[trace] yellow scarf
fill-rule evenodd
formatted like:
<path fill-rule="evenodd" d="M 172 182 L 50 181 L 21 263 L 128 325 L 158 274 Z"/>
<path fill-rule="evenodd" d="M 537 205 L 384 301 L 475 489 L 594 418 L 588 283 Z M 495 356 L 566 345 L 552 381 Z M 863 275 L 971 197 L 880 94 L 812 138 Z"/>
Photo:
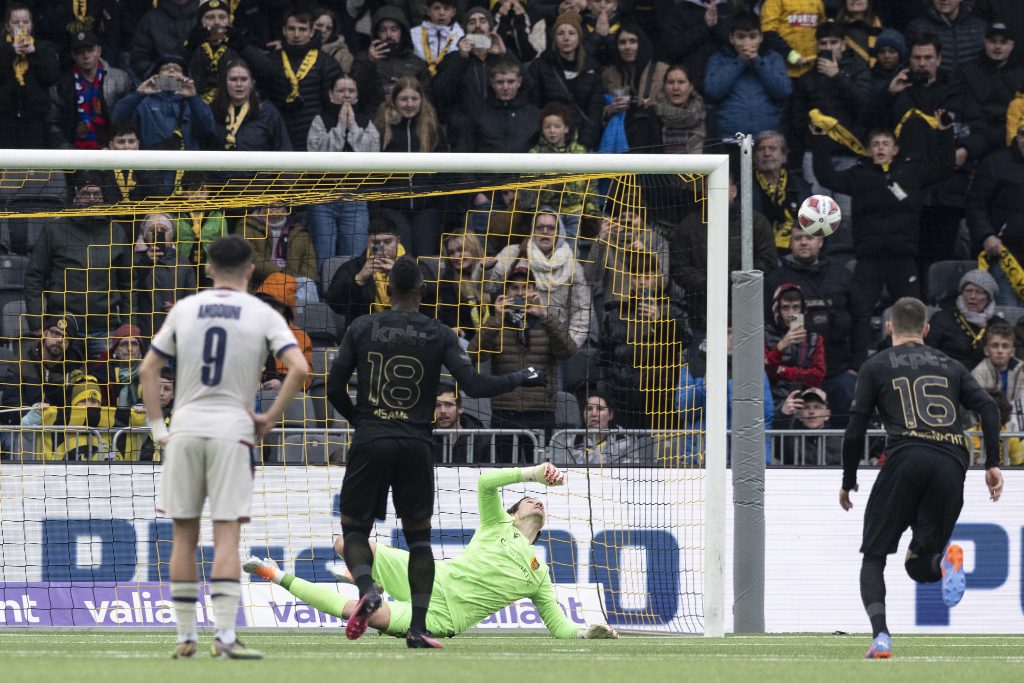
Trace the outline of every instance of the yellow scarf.
<path fill-rule="evenodd" d="M 877 42 L 877 34 L 869 34 L 867 42 L 867 49 L 855 41 L 848 35 L 844 38 L 845 44 L 866 62 L 870 69 L 874 67 L 877 60 L 872 54 Z M 876 16 L 871 25 L 872 28 L 881 29 L 882 26 L 880 21 Z"/>
<path fill-rule="evenodd" d="M 375 292 L 375 299 L 371 307 L 371 313 L 390 308 L 390 298 L 387 290 L 388 276 L 386 273 L 374 272 L 372 276 L 374 282 Z M 406 253 L 404 248 L 399 242 L 396 258 L 396 260 Z M 367 259 L 372 258 L 372 248 L 368 243 L 366 254 Z"/>
<path fill-rule="evenodd" d="M 17 55 L 13 62 L 13 67 L 15 78 L 20 86 L 25 86 L 25 76 L 29 67 L 28 57 L 24 55 Z M 29 44 L 34 44 L 34 38 L 31 36 L 26 36 L 23 41 Z M 9 34 L 6 38 L 6 43 L 13 43 L 13 37 Z"/>
<path fill-rule="evenodd" d="M 433 76 L 437 74 L 437 67 L 446 54 L 455 36 L 454 32 L 450 32 L 445 43 L 440 49 L 437 55 L 433 55 L 428 38 L 428 31 L 425 26 L 421 26 L 421 36 L 425 60 L 427 64 L 430 75 Z"/>
<path fill-rule="evenodd" d="M 208 104 L 212 103 L 216 96 L 219 80 L 219 62 L 227 50 L 227 43 L 222 44 L 215 52 L 208 43 L 204 42 L 201 47 L 207 56 L 210 62 L 207 68 L 207 75 L 206 86 L 202 95 L 202 99 Z"/>
<path fill-rule="evenodd" d="M 903 126 L 914 116 L 918 116 L 928 125 L 933 129 L 937 129 L 939 125 L 939 121 L 937 117 L 927 114 L 919 109 L 915 108 L 910 108 L 903 116 L 895 128 L 894 133 L 898 141 L 900 137 Z"/>
<path fill-rule="evenodd" d="M 809 117 L 812 124 L 818 128 L 825 130 L 829 138 L 843 146 L 859 156 L 869 156 L 869 152 L 857 138 L 840 124 L 836 118 L 824 115 L 818 108 L 809 111 Z"/>
<path fill-rule="evenodd" d="M 289 103 L 293 102 L 299 95 L 299 84 L 309 73 L 315 64 L 319 53 L 318 49 L 311 49 L 303 59 L 297 72 L 293 70 L 287 55 L 284 51 L 281 52 L 284 74 L 291 86 L 291 90 L 285 101 Z"/>
<path fill-rule="evenodd" d="M 1014 293 L 1019 300 L 1024 301 L 1024 269 L 1016 257 L 1004 246 L 1000 246 L 999 266 L 1013 289 Z M 978 257 L 978 268 L 982 270 L 988 271 L 990 267 L 990 262 L 983 250 Z"/>
<path fill-rule="evenodd" d="M 201 240 L 201 235 L 203 223 L 205 216 L 205 212 L 201 211 L 194 211 L 190 213 L 192 232 L 198 243 Z"/>
<path fill-rule="evenodd" d="M 754 174 L 758 184 L 772 203 L 782 208 L 785 219 L 782 223 L 773 226 L 775 234 L 776 247 L 782 249 L 788 249 L 790 245 L 792 228 L 794 223 L 794 218 L 785 202 L 788 177 L 787 171 L 783 167 L 780 171 L 778 184 L 774 185 L 770 184 L 765 176 L 760 171 Z"/>
<path fill-rule="evenodd" d="M 74 20 L 64 27 L 71 34 L 76 34 L 82 32 L 91 31 L 94 29 L 95 21 L 93 17 L 88 16 L 88 0 L 73 0 L 72 9 Z"/>
<path fill-rule="evenodd" d="M 250 109 L 250 105 L 247 100 L 238 110 L 233 104 L 228 106 L 226 121 L 225 125 L 226 129 L 225 149 L 230 150 L 235 148 L 237 134 Z"/>
<path fill-rule="evenodd" d="M 137 183 L 134 177 L 134 172 L 130 170 L 126 171 L 118 170 L 114 170 L 113 173 L 119 189 L 122 199 L 128 199 L 131 192 L 136 187 Z"/>

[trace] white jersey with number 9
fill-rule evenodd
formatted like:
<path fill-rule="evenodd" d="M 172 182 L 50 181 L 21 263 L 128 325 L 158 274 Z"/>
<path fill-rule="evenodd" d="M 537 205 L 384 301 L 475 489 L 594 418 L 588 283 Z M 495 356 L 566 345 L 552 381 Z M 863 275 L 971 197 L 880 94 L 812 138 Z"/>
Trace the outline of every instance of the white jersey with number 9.
<path fill-rule="evenodd" d="M 255 441 L 253 422 L 247 411 L 252 408 L 268 354 L 278 355 L 298 343 L 284 318 L 264 302 L 246 293 L 223 288 L 204 291 L 177 302 L 152 342 L 152 350 L 166 357 L 175 359 L 176 381 L 171 433 Z"/>

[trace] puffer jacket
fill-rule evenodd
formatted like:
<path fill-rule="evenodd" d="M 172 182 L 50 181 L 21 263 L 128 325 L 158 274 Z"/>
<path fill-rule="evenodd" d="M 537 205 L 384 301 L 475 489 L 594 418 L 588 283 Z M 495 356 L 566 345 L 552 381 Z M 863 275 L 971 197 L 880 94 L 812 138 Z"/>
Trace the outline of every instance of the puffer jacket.
<path fill-rule="evenodd" d="M 162 55 L 183 54 L 183 46 L 197 22 L 196 16 L 200 4 L 199 0 L 187 0 L 183 5 L 170 0 L 159 0 L 156 6 L 144 15 L 132 33 L 132 44 L 130 54 L 130 64 L 135 76 L 141 80 L 149 77 L 156 62 Z"/>
<path fill-rule="evenodd" d="M 402 41 L 385 57 L 375 62 L 371 61 L 366 51 L 361 52 L 352 63 L 352 76 L 356 81 L 361 100 L 371 112 L 385 99 L 384 84 L 390 84 L 399 78 L 407 76 L 415 78 L 426 85 L 430 78 L 426 63 L 416 55 L 413 49 L 409 31 L 410 25 L 407 16 L 399 7 L 383 6 L 373 14 L 371 35 L 376 35 L 378 23 L 386 19 L 393 20 L 402 27 Z"/>
<path fill-rule="evenodd" d="M 547 368 L 548 385 L 544 387 L 521 387 L 491 399 L 491 409 L 514 412 L 554 412 L 555 398 L 557 391 L 557 361 L 570 358 L 577 352 L 577 345 L 570 337 L 564 324 L 556 315 L 547 315 L 541 321 L 529 323 L 525 331 L 512 328 L 503 320 L 495 316 L 490 317 L 470 344 L 468 352 L 472 354 L 482 354 L 481 359 L 492 359 L 492 375 L 500 375 L 515 372 L 530 366 Z M 528 347 L 521 336 L 530 338 Z"/>
<path fill-rule="evenodd" d="M 137 91 L 124 96 L 113 109 L 113 120 L 118 121 L 132 120 L 138 125 L 141 149 L 154 149 L 173 137 L 180 116 L 182 137 L 185 149 L 196 150 L 214 133 L 215 125 L 212 113 L 208 105 L 197 95 L 187 97 L 171 92 L 159 92 L 150 96 Z"/>
<path fill-rule="evenodd" d="M 946 73 L 955 73 L 984 53 L 984 37 L 987 27 L 986 22 L 970 12 L 965 4 L 961 6 L 955 20 L 951 21 L 941 14 L 930 3 L 923 14 L 908 23 L 905 33 L 909 39 L 928 32 L 937 36 L 942 46 L 942 57 L 939 70 Z"/>
<path fill-rule="evenodd" d="M 302 46 L 287 46 L 270 56 L 270 70 L 273 75 L 271 86 L 266 89 L 267 96 L 279 109 L 285 121 L 293 151 L 306 151 L 307 138 L 313 119 L 323 111 L 330 103 L 328 94 L 334 81 L 341 73 L 340 67 L 334 58 L 318 50 L 314 64 L 306 76 L 299 81 L 299 97 L 287 102 L 292 87 L 285 75 L 283 59 L 287 59 L 293 71 L 297 74 L 303 61 L 311 50 L 317 50 L 313 43 Z"/>

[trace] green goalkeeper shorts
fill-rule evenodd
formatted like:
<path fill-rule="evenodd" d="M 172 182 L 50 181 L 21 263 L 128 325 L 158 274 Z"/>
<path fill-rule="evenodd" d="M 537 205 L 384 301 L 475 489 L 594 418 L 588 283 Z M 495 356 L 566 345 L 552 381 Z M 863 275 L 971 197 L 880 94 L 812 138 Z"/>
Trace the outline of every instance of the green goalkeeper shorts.
<path fill-rule="evenodd" d="M 408 552 L 378 543 L 373 566 L 373 577 L 393 600 L 386 603 L 391 613 L 389 624 L 385 632 L 392 636 L 403 637 L 409 629 L 412 611 L 410 590 L 408 580 Z M 435 575 L 431 599 L 426 620 L 428 630 L 436 636 L 449 637 L 457 634 L 447 606 L 443 574 L 435 562 Z"/>

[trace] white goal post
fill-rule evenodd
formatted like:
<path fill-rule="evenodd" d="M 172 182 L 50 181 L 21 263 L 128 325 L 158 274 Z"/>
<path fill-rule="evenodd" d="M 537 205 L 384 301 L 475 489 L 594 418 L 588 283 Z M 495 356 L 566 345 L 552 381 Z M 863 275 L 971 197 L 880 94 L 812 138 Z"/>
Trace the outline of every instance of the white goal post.
<path fill-rule="evenodd" d="M 707 260 L 707 340 L 706 403 L 704 535 L 704 636 L 723 637 L 725 624 L 727 364 L 727 319 L 729 288 L 728 256 L 729 164 L 727 155 L 557 154 L 349 153 L 198 151 L 163 151 L 1 150 L 0 168 L 18 170 L 102 170 L 125 169 L 176 171 L 187 170 L 228 172 L 421 173 L 511 173 L 706 174 L 708 247 Z"/>

